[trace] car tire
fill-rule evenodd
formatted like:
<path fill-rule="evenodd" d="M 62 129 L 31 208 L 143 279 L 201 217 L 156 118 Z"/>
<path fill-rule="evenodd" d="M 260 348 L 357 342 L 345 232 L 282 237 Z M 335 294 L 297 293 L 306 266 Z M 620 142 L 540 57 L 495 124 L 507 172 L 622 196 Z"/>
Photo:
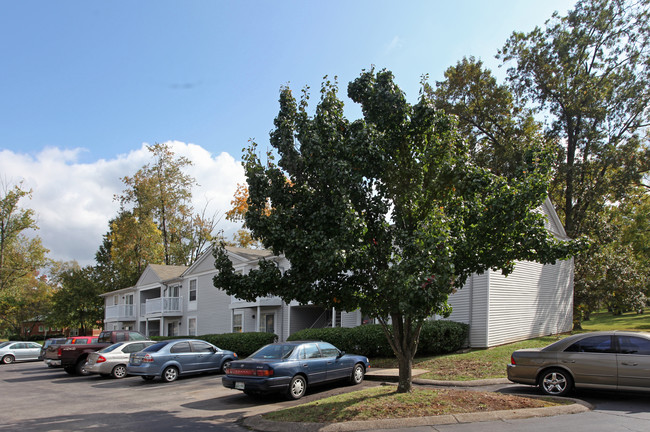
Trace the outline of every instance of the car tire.
<path fill-rule="evenodd" d="M 2 359 L 2 363 L 5 364 L 11 364 L 15 362 L 15 360 L 14 356 L 10 355 L 5 355 Z"/>
<path fill-rule="evenodd" d="M 171 382 L 176 381 L 179 375 L 179 372 L 177 368 L 172 366 L 168 366 L 170 367 L 165 368 L 162 373 L 162 377 L 163 381 L 167 382 Z"/>
<path fill-rule="evenodd" d="M 119 379 L 123 378 L 127 375 L 126 366 L 121 364 L 117 364 L 112 370 L 110 375 L 115 379 Z"/>
<path fill-rule="evenodd" d="M 151 381 L 156 377 L 148 375 L 146 376 L 141 376 L 142 379 L 146 381 Z"/>
<path fill-rule="evenodd" d="M 352 373 L 350 377 L 350 382 L 352 385 L 356 385 L 361 384 L 364 378 L 365 372 L 365 368 L 361 363 L 357 363 L 354 367 Z"/>
<path fill-rule="evenodd" d="M 66 366 L 65 368 L 64 366 L 64 370 L 67 374 L 71 375 L 75 375 L 76 373 L 76 367 L 72 366 Z"/>
<path fill-rule="evenodd" d="M 301 398 L 306 392 L 307 386 L 307 382 L 304 376 L 300 375 L 297 375 L 292 378 L 289 387 L 287 391 L 287 397 L 291 400 L 297 400 Z"/>
<path fill-rule="evenodd" d="M 226 374 L 226 370 L 229 368 L 230 368 L 231 363 L 231 359 L 226 359 L 221 366 L 221 370 L 220 370 L 222 374 Z"/>
<path fill-rule="evenodd" d="M 551 396 L 565 396 L 572 390 L 573 384 L 573 379 L 567 371 L 557 368 L 545 370 L 540 376 L 539 381 L 539 387 L 544 394 Z"/>
<path fill-rule="evenodd" d="M 86 359 L 81 359 L 83 360 L 78 361 L 75 367 L 75 371 L 77 375 L 82 376 L 86 376 L 90 375 L 90 371 L 89 373 L 86 368 L 86 363 L 87 363 Z"/>

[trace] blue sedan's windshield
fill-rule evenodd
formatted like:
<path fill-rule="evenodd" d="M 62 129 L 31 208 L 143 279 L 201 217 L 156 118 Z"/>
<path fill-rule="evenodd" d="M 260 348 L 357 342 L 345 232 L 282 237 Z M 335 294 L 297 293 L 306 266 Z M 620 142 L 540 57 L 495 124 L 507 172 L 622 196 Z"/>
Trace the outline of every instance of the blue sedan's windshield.
<path fill-rule="evenodd" d="M 289 344 L 272 344 L 263 347 L 251 355 L 249 358 L 258 359 L 284 359 L 289 357 L 297 345 Z"/>

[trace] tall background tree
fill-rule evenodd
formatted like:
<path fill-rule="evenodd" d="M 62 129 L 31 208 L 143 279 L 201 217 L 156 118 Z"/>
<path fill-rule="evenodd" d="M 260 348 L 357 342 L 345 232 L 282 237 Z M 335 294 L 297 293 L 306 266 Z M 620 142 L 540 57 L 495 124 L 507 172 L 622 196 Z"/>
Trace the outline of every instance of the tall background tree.
<path fill-rule="evenodd" d="M 469 145 L 460 137 L 452 119 L 434 107 L 434 102 L 424 89 L 417 104 L 409 104 L 389 71 L 364 72 L 348 86 L 348 97 L 362 106 L 363 118 L 350 123 L 343 115 L 343 102 L 337 98 L 337 85 L 327 82 L 322 85 L 320 101 L 312 118 L 307 114 L 307 93 L 298 104 L 287 87 L 281 91 L 280 108 L 270 142 L 279 159 L 276 164 L 271 153 L 263 162 L 252 143 L 243 159 L 250 193 L 244 220 L 254 235 L 276 254 L 285 254 L 292 267 L 282 274 L 274 263 L 261 261 L 259 269 L 244 275 L 236 274 L 224 248 L 215 248 L 216 267 L 215 286 L 246 300 L 272 294 L 289 301 L 310 302 L 347 311 L 361 309 L 362 313 L 378 319 L 398 360 L 400 372 L 398 392 L 411 390 L 411 370 L 422 324 L 430 315 L 449 315 L 448 294 L 462 287 L 470 274 L 498 268 L 508 275 L 514 268 L 514 260 L 523 259 L 548 263 L 570 256 L 575 245 L 556 240 L 544 229 L 544 217 L 534 210 L 545 200 L 550 171 L 548 154 L 533 146 L 510 176 L 500 176 L 472 163 Z"/>
<path fill-rule="evenodd" d="M 509 67 L 507 84 L 498 85 L 490 72 L 474 59 L 465 59 L 449 69 L 435 91 L 436 105 L 458 116 L 460 127 L 476 147 L 474 159 L 483 166 L 507 172 L 511 161 L 517 161 L 515 154 L 535 140 L 541 140 L 545 146 L 557 148 L 558 156 L 549 192 L 569 236 L 576 238 L 585 235 L 594 240 L 590 256 L 577 256 L 576 261 L 576 291 L 574 315 L 576 327 L 580 328 L 580 321 L 601 304 L 601 297 L 592 282 L 598 277 L 596 260 L 628 249 L 624 247 L 603 249 L 612 230 L 610 212 L 637 192 L 644 174 L 650 169 L 649 134 L 650 70 L 649 1 L 597 0 L 581 0 L 565 17 L 555 13 L 543 28 L 536 28 L 530 33 L 514 32 L 498 55 Z M 607 284 L 612 289 L 625 289 L 623 278 Z M 536 119 L 545 120 L 542 137 Z"/>
<path fill-rule="evenodd" d="M 127 187 L 119 198 L 121 206 L 133 205 L 133 217 L 143 225 L 154 223 L 160 234 L 160 240 L 163 252 L 163 263 L 168 265 L 172 264 L 177 265 L 185 264 L 191 254 L 190 247 L 184 240 L 191 238 L 189 230 L 192 220 L 192 208 L 190 202 L 192 195 L 191 190 L 196 181 L 182 170 L 192 164 L 186 157 L 176 156 L 168 144 L 164 143 L 147 147 L 153 158 L 153 162 L 144 166 L 132 176 L 127 176 L 122 179 Z"/>
<path fill-rule="evenodd" d="M 197 182 L 185 172 L 192 163 L 189 159 L 175 155 L 169 144 L 165 143 L 147 147 L 152 157 L 152 162 L 145 165 L 133 175 L 122 178 L 126 188 L 116 199 L 121 205 L 120 212 L 109 222 L 109 230 L 96 254 L 97 268 L 105 291 L 134 285 L 148 264 L 190 265 L 214 239 L 214 232 L 220 219 L 217 214 L 207 215 L 207 204 L 199 214 L 191 207 L 192 188 Z"/>
<path fill-rule="evenodd" d="M 50 265 L 50 261 L 47 257 L 48 250 L 43 246 L 39 237 L 27 235 L 29 231 L 38 229 L 34 216 L 33 210 L 21 207 L 21 201 L 30 198 L 31 191 L 24 189 L 21 183 L 13 186 L 3 181 L 0 186 L 0 332 L 8 332 L 16 335 L 20 334 L 23 321 L 33 319 L 43 314 L 47 309 L 50 290 L 43 272 Z"/>

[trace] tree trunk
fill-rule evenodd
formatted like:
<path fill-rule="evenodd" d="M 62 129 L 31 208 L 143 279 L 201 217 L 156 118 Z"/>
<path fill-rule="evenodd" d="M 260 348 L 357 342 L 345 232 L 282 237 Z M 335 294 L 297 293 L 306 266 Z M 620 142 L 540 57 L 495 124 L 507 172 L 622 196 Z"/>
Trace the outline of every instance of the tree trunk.
<path fill-rule="evenodd" d="M 399 378 L 397 390 L 398 393 L 404 393 L 412 391 L 412 370 L 413 358 L 406 355 L 398 355 L 399 374 Z"/>
<path fill-rule="evenodd" d="M 398 313 L 391 315 L 392 325 L 390 328 L 384 320 L 380 319 L 380 322 L 391 347 L 398 361 L 399 371 L 399 380 L 397 390 L 398 393 L 404 393 L 412 391 L 412 369 L 413 359 L 418 347 L 419 338 L 423 322 L 419 320 L 414 323 L 410 317 Z"/>

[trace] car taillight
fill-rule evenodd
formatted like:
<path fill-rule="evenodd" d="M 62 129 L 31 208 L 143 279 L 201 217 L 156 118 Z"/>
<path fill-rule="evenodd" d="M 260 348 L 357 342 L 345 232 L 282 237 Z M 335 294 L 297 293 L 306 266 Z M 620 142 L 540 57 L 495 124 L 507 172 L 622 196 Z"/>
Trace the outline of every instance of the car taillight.
<path fill-rule="evenodd" d="M 60 346 L 57 351 L 57 354 L 60 358 L 62 354 L 62 349 Z"/>
<path fill-rule="evenodd" d="M 263 369 L 261 370 L 257 370 L 256 373 L 257 376 L 266 377 L 268 377 L 273 376 L 274 372 L 273 369 Z"/>
<path fill-rule="evenodd" d="M 153 357 L 149 354 L 147 354 L 143 357 L 142 362 L 154 362 L 154 361 Z"/>
<path fill-rule="evenodd" d="M 511 356 L 511 363 L 512 365 L 516 365 L 516 363 L 514 357 L 515 356 Z"/>
<path fill-rule="evenodd" d="M 96 358 L 96 363 L 101 363 L 106 361 L 106 358 L 100 355 L 99 355 L 97 359 Z"/>

